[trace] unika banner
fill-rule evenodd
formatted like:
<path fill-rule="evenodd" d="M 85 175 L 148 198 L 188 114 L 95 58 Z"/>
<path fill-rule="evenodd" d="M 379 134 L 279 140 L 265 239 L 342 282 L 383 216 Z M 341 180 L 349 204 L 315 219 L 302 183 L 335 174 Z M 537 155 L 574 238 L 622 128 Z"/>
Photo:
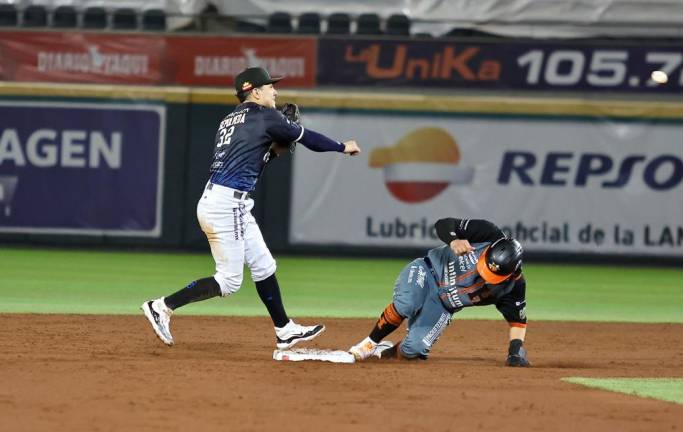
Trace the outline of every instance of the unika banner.
<path fill-rule="evenodd" d="M 335 38 L 331 37 L 319 40 L 318 84 L 335 86 L 344 85 L 406 87 L 432 87 L 474 89 L 549 90 L 675 93 L 683 91 L 683 50 L 680 45 L 624 44 L 615 45 L 604 42 L 552 42 L 503 40 L 494 42 L 477 40 L 391 40 Z"/>
<path fill-rule="evenodd" d="M 659 121 L 646 122 L 535 116 L 513 117 L 424 113 L 410 115 L 366 112 L 307 112 L 304 125 L 335 137 L 357 140 L 364 150 L 357 158 L 347 159 L 321 155 L 303 149 L 295 152 L 290 223 L 290 241 L 294 244 L 308 244 L 398 247 L 430 247 L 440 243 L 433 228 L 436 219 L 447 217 L 489 219 L 520 240 L 529 251 L 540 251 L 683 256 L 683 122 Z"/>
<path fill-rule="evenodd" d="M 124 104 L 101 104 L 4 101 L 0 103 L 0 232 L 137 236 L 159 236 L 161 232 L 161 218 L 165 109 L 164 105 Z"/>

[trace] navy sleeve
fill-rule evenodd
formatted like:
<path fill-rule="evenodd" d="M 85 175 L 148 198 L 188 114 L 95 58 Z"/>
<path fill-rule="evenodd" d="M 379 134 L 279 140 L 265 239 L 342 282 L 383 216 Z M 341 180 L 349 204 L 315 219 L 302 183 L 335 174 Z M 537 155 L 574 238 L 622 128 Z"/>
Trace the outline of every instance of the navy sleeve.
<path fill-rule="evenodd" d="M 283 114 L 275 109 L 266 109 L 264 113 L 264 121 L 266 131 L 273 141 L 285 144 L 289 144 L 300 140 L 304 133 L 304 128 L 301 126 L 285 118 Z"/>
<path fill-rule="evenodd" d="M 344 144 L 329 138 L 324 135 L 308 129 L 305 129 L 302 138 L 298 141 L 312 151 L 321 152 L 326 152 L 330 151 L 343 152 L 345 148 Z"/>
<path fill-rule="evenodd" d="M 505 236 L 504 233 L 494 224 L 486 220 L 478 219 L 467 219 L 445 218 L 437 221 L 435 227 L 438 236 L 443 242 L 447 244 L 456 239 L 460 239 L 467 240 L 472 243 L 493 242 Z"/>
<path fill-rule="evenodd" d="M 496 307 L 510 325 L 522 327 L 526 326 L 527 321 L 526 312 L 526 304 L 525 295 L 526 285 L 524 277 L 521 275 L 515 280 L 515 284 L 511 292 L 501 297 L 496 303 Z"/>

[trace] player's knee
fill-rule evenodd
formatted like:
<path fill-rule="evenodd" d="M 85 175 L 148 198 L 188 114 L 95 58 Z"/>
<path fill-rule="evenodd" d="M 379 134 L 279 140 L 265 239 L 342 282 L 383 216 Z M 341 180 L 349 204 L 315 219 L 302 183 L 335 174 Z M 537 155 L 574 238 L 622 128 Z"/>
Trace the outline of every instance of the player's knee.
<path fill-rule="evenodd" d="M 222 273 L 216 273 L 214 276 L 220 287 L 221 295 L 224 297 L 228 296 L 236 292 L 240 289 L 242 281 L 242 275 L 229 275 Z"/>
<path fill-rule="evenodd" d="M 275 273 L 277 267 L 275 261 L 272 257 L 268 260 L 262 260 L 254 265 L 253 267 L 250 267 L 252 278 L 254 282 L 258 282 L 266 279 Z"/>
<path fill-rule="evenodd" d="M 431 347 L 426 344 L 422 341 L 411 340 L 411 338 L 406 338 L 400 345 L 400 352 L 403 357 L 410 359 L 427 359 Z"/>

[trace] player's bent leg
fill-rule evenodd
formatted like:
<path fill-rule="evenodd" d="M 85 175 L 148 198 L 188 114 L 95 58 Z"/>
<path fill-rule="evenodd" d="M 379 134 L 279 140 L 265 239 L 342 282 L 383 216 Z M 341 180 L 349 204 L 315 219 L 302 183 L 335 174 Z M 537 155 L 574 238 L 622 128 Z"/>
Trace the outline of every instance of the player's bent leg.
<path fill-rule="evenodd" d="M 420 341 L 415 341 L 403 340 L 399 346 L 399 353 L 402 358 L 409 359 L 426 359 L 428 358 L 431 347 Z"/>
<path fill-rule="evenodd" d="M 378 343 L 395 331 L 402 323 L 405 318 L 399 314 L 395 306 L 392 301 L 384 310 L 375 324 L 368 337 L 373 341 Z"/>
<path fill-rule="evenodd" d="M 254 283 L 265 280 L 276 272 L 276 262 L 266 244 L 259 227 L 252 215 L 249 213 L 245 218 L 246 224 L 244 240 L 244 252 L 246 264 L 250 269 Z"/>
<path fill-rule="evenodd" d="M 286 313 L 282 302 L 280 288 L 275 274 L 272 275 L 266 279 L 255 282 L 256 289 L 260 299 L 267 309 L 275 327 L 276 328 L 280 328 L 285 326 L 290 321 Z"/>
<path fill-rule="evenodd" d="M 172 310 L 175 310 L 187 304 L 205 300 L 222 295 L 221 294 L 220 287 L 215 278 L 213 276 L 193 281 L 182 289 L 164 298 L 165 305 Z"/>
<path fill-rule="evenodd" d="M 325 331 L 325 325 L 317 324 L 310 326 L 304 326 L 296 323 L 287 316 L 282 299 L 278 282 L 275 275 L 276 263 L 264 240 L 259 228 L 251 213 L 246 216 L 245 241 L 245 260 L 251 271 L 259 296 L 266 307 L 273 321 L 276 338 L 276 345 L 278 349 L 287 349 L 301 342 L 313 340 Z M 251 210 L 249 204 L 246 209 Z"/>
<path fill-rule="evenodd" d="M 252 279 L 254 280 L 257 292 L 261 300 L 266 307 L 273 322 L 275 328 L 283 328 L 290 320 L 286 313 L 282 299 L 278 281 L 275 275 L 276 267 L 276 263 L 264 241 L 259 228 L 252 216 L 249 215 L 245 232 L 245 260 L 251 271 Z"/>
<path fill-rule="evenodd" d="M 425 287 L 428 269 L 422 259 L 417 259 L 405 266 L 397 278 L 394 288 L 392 301 L 384 310 L 367 338 L 347 350 L 358 360 L 363 360 L 373 357 L 383 358 L 395 357 L 398 348 L 394 346 L 392 342 L 382 340 L 399 327 L 404 319 L 408 318 L 412 322 L 421 311 L 429 286 Z"/>
<path fill-rule="evenodd" d="M 226 297 L 236 292 L 240 289 L 242 281 L 242 275 L 227 274 L 218 272 L 212 277 L 217 281 L 220 288 L 221 296 Z"/>
<path fill-rule="evenodd" d="M 438 297 L 436 286 L 431 284 L 428 288 L 429 293 L 420 312 L 409 324 L 409 331 L 405 338 L 400 345 L 400 354 L 407 358 L 416 358 L 427 359 L 432 348 L 442 334 L 450 323 L 451 318 L 451 314 L 446 310 Z"/>
<path fill-rule="evenodd" d="M 228 296 L 236 292 L 240 289 L 243 278 L 244 256 L 244 240 L 231 238 L 228 233 L 206 233 L 207 237 L 216 266 L 216 272 L 214 276 L 220 287 L 222 297 Z"/>
<path fill-rule="evenodd" d="M 393 294 L 393 305 L 400 316 L 410 319 L 416 316 L 422 308 L 425 299 L 428 291 L 425 287 L 429 270 L 422 259 L 416 259 L 404 267 L 396 281 Z"/>
<path fill-rule="evenodd" d="M 230 197 L 223 197 L 215 190 L 207 191 L 197 205 L 197 217 L 201 228 L 207 237 L 216 266 L 214 277 L 220 286 L 221 296 L 227 296 L 234 293 L 240 289 L 243 277 L 243 270 L 245 258 L 245 238 L 241 224 L 234 216 L 238 204 Z"/>

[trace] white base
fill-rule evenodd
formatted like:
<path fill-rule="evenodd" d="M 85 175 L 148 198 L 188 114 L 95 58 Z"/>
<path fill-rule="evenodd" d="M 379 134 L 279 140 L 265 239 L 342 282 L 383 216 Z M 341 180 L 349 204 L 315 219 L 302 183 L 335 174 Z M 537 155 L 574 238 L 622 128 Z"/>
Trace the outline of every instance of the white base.
<path fill-rule="evenodd" d="M 279 350 L 274 350 L 273 355 L 273 359 L 279 361 L 304 361 L 309 360 L 326 361 L 336 363 L 346 363 L 348 364 L 355 363 L 355 359 L 353 355 L 345 351 L 337 350 L 312 349 L 306 348 L 297 348 L 299 349 Z"/>

